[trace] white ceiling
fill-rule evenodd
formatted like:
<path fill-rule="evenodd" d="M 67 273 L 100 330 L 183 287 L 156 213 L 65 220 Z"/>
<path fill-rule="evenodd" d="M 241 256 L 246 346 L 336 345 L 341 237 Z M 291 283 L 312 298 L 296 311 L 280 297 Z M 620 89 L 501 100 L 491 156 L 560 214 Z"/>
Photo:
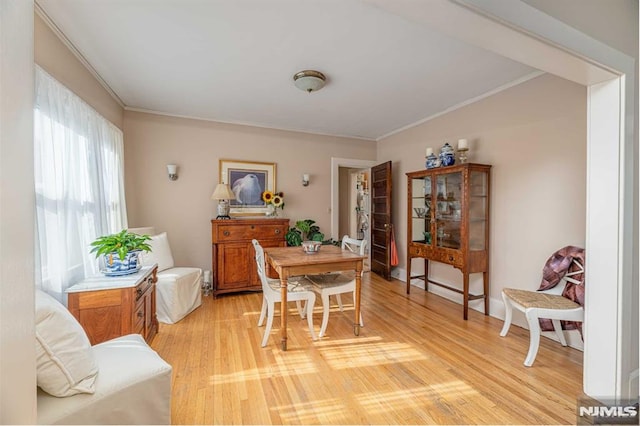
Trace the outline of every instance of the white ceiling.
<path fill-rule="evenodd" d="M 431 29 L 406 20 L 359 0 L 38 0 L 39 6 L 96 71 L 127 108 L 226 122 L 374 140 L 530 75 L 534 69 L 438 33 Z M 328 83 L 322 90 L 309 94 L 294 87 L 292 76 L 302 69 L 315 69 L 327 75 Z"/>

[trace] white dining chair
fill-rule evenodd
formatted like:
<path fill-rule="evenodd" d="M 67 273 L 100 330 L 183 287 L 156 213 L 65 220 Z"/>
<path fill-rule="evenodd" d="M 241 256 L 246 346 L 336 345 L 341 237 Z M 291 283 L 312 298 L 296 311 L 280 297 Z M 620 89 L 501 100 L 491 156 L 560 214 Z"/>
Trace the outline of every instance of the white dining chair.
<path fill-rule="evenodd" d="M 328 323 L 330 308 L 330 296 L 335 294 L 340 311 L 344 311 L 340 294 L 346 293 L 352 293 L 355 306 L 355 272 L 339 272 L 337 273 L 332 273 L 306 276 L 313 284 L 313 290 L 321 296 L 323 307 L 323 317 L 319 337 L 324 337 Z M 367 240 L 360 240 L 351 238 L 346 234 L 342 239 L 341 248 L 364 256 L 366 250 Z M 362 316 L 362 312 L 359 319 L 360 326 L 364 326 Z"/>
<path fill-rule="evenodd" d="M 263 296 L 263 302 L 260 317 L 258 323 L 258 327 L 262 326 L 266 316 L 267 322 L 261 346 L 265 347 L 269 337 L 274 317 L 275 303 L 282 303 L 280 280 L 267 277 L 265 267 L 265 263 L 264 250 L 257 240 L 253 238 L 252 242 L 255 250 L 255 258 L 257 266 L 257 271 L 262 284 Z M 295 301 L 301 318 L 307 317 L 308 326 L 312 339 L 316 341 L 316 337 L 313 326 L 313 310 L 315 303 L 316 296 L 312 289 L 313 285 L 308 279 L 303 276 L 298 276 L 294 277 L 289 277 L 287 289 L 287 302 Z M 301 307 L 300 301 L 307 302 Z M 284 305 L 280 309 L 287 309 Z"/>

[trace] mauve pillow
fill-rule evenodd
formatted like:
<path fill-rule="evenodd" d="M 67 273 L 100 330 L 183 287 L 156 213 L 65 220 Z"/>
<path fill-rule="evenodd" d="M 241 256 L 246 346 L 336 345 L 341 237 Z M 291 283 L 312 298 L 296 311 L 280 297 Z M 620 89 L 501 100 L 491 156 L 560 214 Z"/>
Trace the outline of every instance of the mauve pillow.
<path fill-rule="evenodd" d="M 36 311 L 35 320 L 37 376 L 37 385 L 46 392 L 57 397 L 64 397 L 82 393 L 94 393 L 98 368 L 90 342 L 83 328 L 68 310 L 59 302 L 51 296 L 40 290 L 36 290 Z"/>

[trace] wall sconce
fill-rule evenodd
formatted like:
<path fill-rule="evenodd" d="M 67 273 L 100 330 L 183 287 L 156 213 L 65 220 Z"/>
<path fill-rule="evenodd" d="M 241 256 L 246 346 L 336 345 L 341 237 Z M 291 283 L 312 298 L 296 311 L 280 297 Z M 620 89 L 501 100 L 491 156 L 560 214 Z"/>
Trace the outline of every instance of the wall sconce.
<path fill-rule="evenodd" d="M 167 170 L 169 178 L 172 181 L 174 181 L 178 179 L 177 170 L 177 165 L 173 164 L 168 164 L 167 166 Z"/>
<path fill-rule="evenodd" d="M 309 185 L 309 174 L 304 173 L 302 177 L 302 185 L 306 187 L 307 186 Z"/>

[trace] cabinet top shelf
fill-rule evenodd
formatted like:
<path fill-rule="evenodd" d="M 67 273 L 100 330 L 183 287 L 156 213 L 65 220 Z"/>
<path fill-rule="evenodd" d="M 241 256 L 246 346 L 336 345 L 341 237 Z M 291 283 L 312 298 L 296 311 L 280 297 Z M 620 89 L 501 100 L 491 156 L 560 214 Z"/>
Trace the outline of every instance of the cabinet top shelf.
<path fill-rule="evenodd" d="M 89 277 L 81 281 L 66 289 L 66 293 L 72 293 L 90 291 L 135 287 L 145 279 L 153 269 L 157 267 L 157 263 L 150 266 L 143 266 L 138 272 L 126 275 L 111 277 L 100 274 Z"/>
<path fill-rule="evenodd" d="M 477 171 L 489 171 L 492 166 L 483 164 L 473 163 L 465 163 L 451 166 L 434 168 L 435 169 L 427 169 L 416 171 L 411 172 L 407 172 L 406 175 L 410 178 L 418 179 L 432 175 L 445 174 L 459 172 L 464 170 L 469 169 Z"/>

